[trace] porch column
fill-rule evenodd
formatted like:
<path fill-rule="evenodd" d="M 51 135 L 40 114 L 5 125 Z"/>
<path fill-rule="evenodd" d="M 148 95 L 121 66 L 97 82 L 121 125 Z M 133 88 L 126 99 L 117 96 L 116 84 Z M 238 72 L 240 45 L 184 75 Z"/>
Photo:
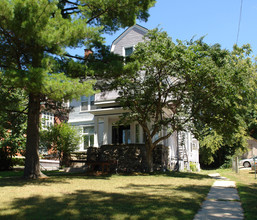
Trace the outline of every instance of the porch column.
<path fill-rule="evenodd" d="M 107 119 L 109 119 L 106 115 L 104 118 L 104 126 L 103 139 L 103 143 L 104 145 L 108 144 L 108 134 L 109 120 Z"/>
<path fill-rule="evenodd" d="M 99 126 L 99 118 L 97 117 L 95 117 L 94 122 L 94 147 L 99 147 L 98 140 Z"/>

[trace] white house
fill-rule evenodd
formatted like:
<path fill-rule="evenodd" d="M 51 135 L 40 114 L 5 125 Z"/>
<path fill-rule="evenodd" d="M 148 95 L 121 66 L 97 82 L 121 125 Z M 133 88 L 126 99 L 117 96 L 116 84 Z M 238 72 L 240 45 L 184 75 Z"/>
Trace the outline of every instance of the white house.
<path fill-rule="evenodd" d="M 84 141 L 80 144 L 80 151 L 86 151 L 88 147 L 92 146 L 97 147 L 108 144 L 115 144 L 144 143 L 144 137 L 142 129 L 136 121 L 128 126 L 116 126 L 115 122 L 117 122 L 119 117 L 124 111 L 115 100 L 117 97 L 117 92 L 113 91 L 114 92 L 100 93 L 90 97 L 82 96 L 80 100 L 74 100 L 69 104 L 74 108 L 69 117 L 69 123 L 79 128 Z M 173 135 L 162 143 L 169 148 L 169 156 L 170 166 L 173 167 L 178 161 L 180 170 L 183 170 L 189 167 L 190 162 L 194 163 L 199 170 L 199 143 L 190 132 L 182 132 L 177 135 L 176 131 Z M 134 25 L 126 30 L 117 38 L 113 42 L 111 48 L 112 52 L 123 56 L 127 56 L 131 54 L 135 45 L 139 42 L 143 42 L 143 36 L 147 33 L 147 29 L 138 25 Z"/>

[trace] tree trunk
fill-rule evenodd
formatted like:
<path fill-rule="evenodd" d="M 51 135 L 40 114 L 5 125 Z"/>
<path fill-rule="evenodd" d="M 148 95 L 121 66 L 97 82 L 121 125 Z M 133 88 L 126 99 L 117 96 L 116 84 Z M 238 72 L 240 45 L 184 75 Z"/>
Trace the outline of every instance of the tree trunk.
<path fill-rule="evenodd" d="M 30 93 L 29 96 L 28 112 L 27 129 L 26 153 L 25 156 L 26 157 L 25 162 L 24 177 L 27 178 L 32 178 L 34 179 L 39 178 L 44 176 L 40 170 L 39 157 L 39 126 L 40 104 L 40 97 L 41 96 Z"/>
<path fill-rule="evenodd" d="M 153 151 L 151 147 L 150 146 L 146 146 L 146 154 L 147 168 L 147 172 L 153 172 Z"/>
<path fill-rule="evenodd" d="M 61 152 L 63 153 L 60 153 L 61 157 L 60 162 L 61 168 L 62 166 L 69 167 L 70 166 L 70 162 L 71 158 L 70 153 L 65 152 Z"/>

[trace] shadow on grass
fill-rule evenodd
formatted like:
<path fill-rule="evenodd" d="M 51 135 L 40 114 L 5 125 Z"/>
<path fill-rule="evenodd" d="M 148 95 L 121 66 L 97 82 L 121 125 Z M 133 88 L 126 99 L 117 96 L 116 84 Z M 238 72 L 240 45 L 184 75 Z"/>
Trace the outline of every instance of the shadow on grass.
<path fill-rule="evenodd" d="M 56 171 L 50 171 L 44 172 L 42 173 L 46 174 L 49 178 L 33 180 L 23 178 L 23 171 L 17 171 L 13 170 L 15 171 L 1 171 L 0 174 L 0 187 L 3 186 L 20 186 L 34 184 L 42 185 L 46 185 L 52 183 L 58 183 L 60 182 L 69 184 L 68 178 L 69 179 L 97 179 L 110 180 L 108 179 L 112 176 L 111 174 L 103 175 L 89 175 L 85 173 L 68 173 Z M 210 177 L 209 176 L 196 173 L 176 172 L 164 172 L 164 173 L 142 174 L 125 174 L 124 176 L 156 176 L 156 177 L 160 176 L 175 177 L 181 178 L 198 179 L 210 179 Z M 123 176 L 123 175 L 122 174 L 118 176 Z"/>
<path fill-rule="evenodd" d="M 242 204 L 242 206 L 245 212 L 245 220 L 249 220 L 256 219 L 257 215 L 257 183 L 255 183 L 247 185 L 241 183 L 237 183 L 237 187 L 240 197 Z"/>
<path fill-rule="evenodd" d="M 47 175 L 47 178 L 37 179 L 36 180 L 32 179 L 24 179 L 23 176 L 23 171 L 1 171 L 0 174 L 0 187 L 9 186 L 13 186 L 34 185 L 45 185 L 62 182 L 62 184 L 70 184 L 70 179 L 98 179 L 107 180 L 112 176 L 110 175 L 103 175 L 97 176 L 87 175 L 84 173 L 68 173 L 52 171 L 42 172 Z"/>
<path fill-rule="evenodd" d="M 173 172 L 167 172 L 163 173 L 163 175 L 171 177 L 187 178 L 194 179 L 206 179 L 206 178 L 210 179 L 212 178 L 208 176 L 208 175 L 196 173 L 184 172 L 177 172 L 171 171 Z"/>
<path fill-rule="evenodd" d="M 15 210 L 13 214 L 5 214 L 5 210 L 0 210 L 0 219 L 28 219 L 99 219 L 103 220 L 108 219 L 157 219 L 161 220 L 166 219 L 192 219 L 199 208 L 202 201 L 209 190 L 210 186 L 197 186 L 197 193 L 190 197 L 186 198 L 182 198 L 178 195 L 159 195 L 147 194 L 140 192 L 133 192 L 124 194 L 120 193 L 110 193 L 98 191 L 77 190 L 70 194 L 64 194 L 60 197 L 44 197 L 37 195 L 28 198 L 18 199 L 14 200 L 8 208 L 10 210 Z M 194 189 L 187 187 L 183 187 L 176 189 L 178 190 L 190 192 L 196 189 Z"/>

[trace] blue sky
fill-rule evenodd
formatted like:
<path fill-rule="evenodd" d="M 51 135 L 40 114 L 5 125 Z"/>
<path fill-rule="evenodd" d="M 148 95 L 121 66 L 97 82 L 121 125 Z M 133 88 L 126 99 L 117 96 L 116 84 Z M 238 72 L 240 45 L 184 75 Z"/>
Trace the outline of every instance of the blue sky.
<path fill-rule="evenodd" d="M 231 50 L 237 39 L 238 25 L 240 12 L 241 0 L 157 0 L 156 6 L 149 10 L 150 16 L 147 23 L 137 21 L 137 23 L 149 29 L 159 27 L 168 32 L 169 36 L 175 41 L 176 39 L 185 40 L 189 40 L 193 37 L 198 38 L 205 36 L 205 42 L 212 44 L 219 43 L 224 48 Z M 253 51 L 253 55 L 257 56 L 257 0 L 243 0 L 242 12 L 240 29 L 238 41 L 238 45 L 241 46 L 248 43 L 252 46 Z M 105 35 L 107 45 L 111 45 L 112 41 L 116 39 L 124 30 L 120 30 L 112 35 Z M 74 53 L 82 55 L 83 53 L 83 49 L 79 49 Z"/>
<path fill-rule="evenodd" d="M 204 41 L 210 44 L 220 43 L 223 49 L 224 48 L 231 50 L 236 41 L 237 37 L 241 0 L 157 0 L 156 6 L 149 10 L 150 16 L 147 22 L 136 22 L 139 24 L 149 29 L 152 29 L 160 25 L 159 27 L 168 32 L 169 36 L 174 40 L 178 39 L 183 40 L 189 40 L 194 36 L 199 39 L 202 36 L 206 36 Z M 239 46 L 248 43 L 252 46 L 253 54 L 257 56 L 257 0 L 244 0 L 243 3 L 240 29 L 238 41 Z M 107 44 L 111 44 L 114 39 L 125 30 L 121 30 L 111 36 L 107 36 L 106 41 Z"/>

